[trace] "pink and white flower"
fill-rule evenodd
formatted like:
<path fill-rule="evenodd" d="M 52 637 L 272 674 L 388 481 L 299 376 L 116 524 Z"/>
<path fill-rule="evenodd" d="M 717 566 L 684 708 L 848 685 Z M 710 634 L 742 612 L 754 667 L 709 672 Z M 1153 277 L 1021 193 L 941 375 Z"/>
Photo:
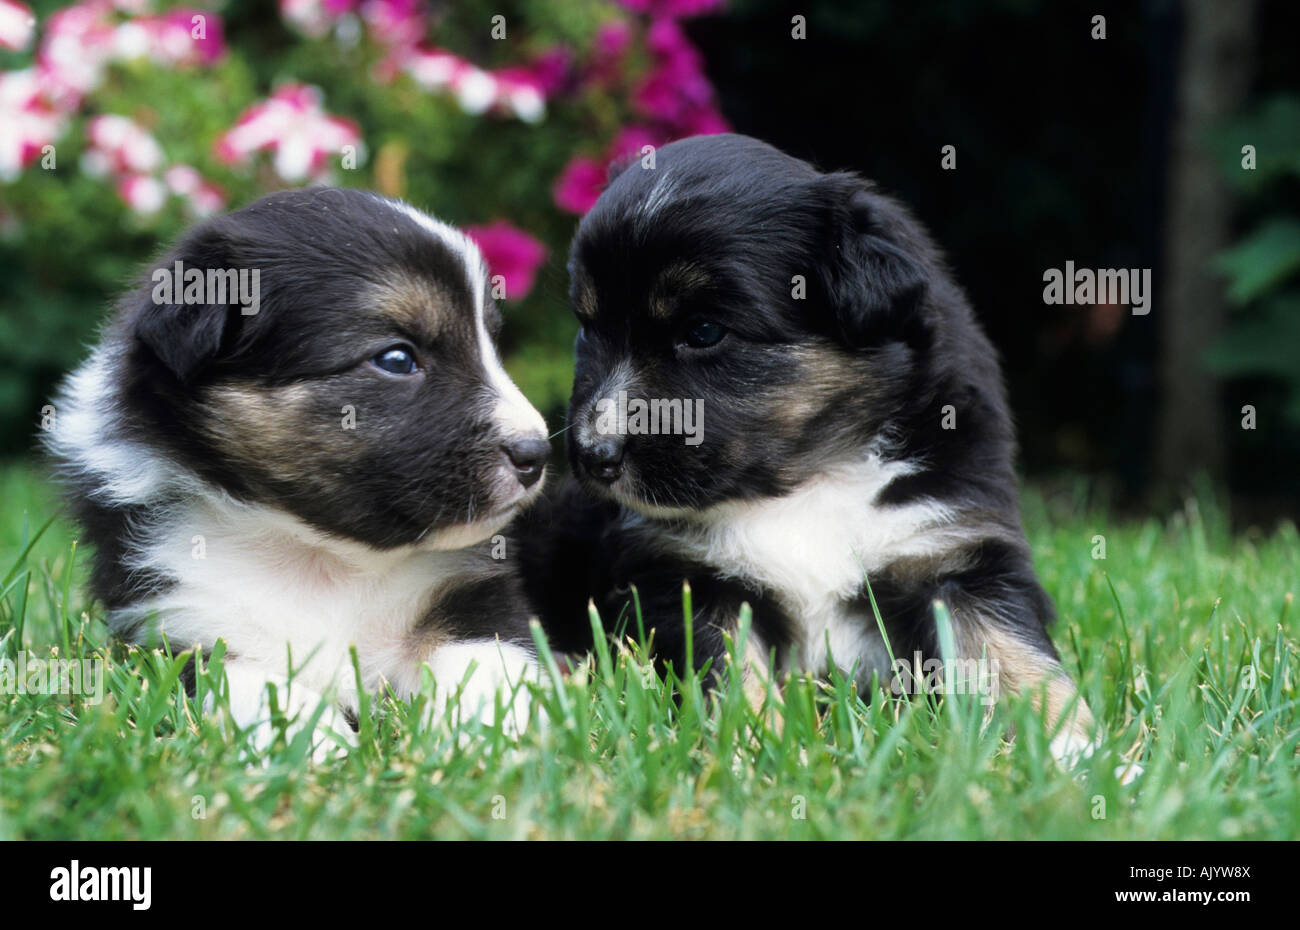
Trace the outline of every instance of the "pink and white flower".
<path fill-rule="evenodd" d="M 5 128 L 0 134 L 0 183 L 15 180 L 23 169 L 40 156 L 44 147 L 54 143 L 64 129 L 66 118 L 46 101 L 42 94 L 39 76 L 35 68 L 0 73 L 0 124 Z"/>
<path fill-rule="evenodd" d="M 546 99 L 539 78 L 526 68 L 514 68 L 495 72 L 497 96 L 496 102 L 503 105 L 511 112 L 525 122 L 536 123 L 545 116 Z"/>
<path fill-rule="evenodd" d="M 185 200 L 193 214 L 200 217 L 208 216 L 222 209 L 225 205 L 225 197 L 219 188 L 204 179 L 195 168 L 188 165 L 179 163 L 171 166 L 163 173 L 163 181 L 169 191 Z"/>
<path fill-rule="evenodd" d="M 225 52 L 221 19 L 212 14 L 193 10 L 175 10 L 163 15 L 137 17 L 118 26 L 115 35 L 115 53 L 118 58 L 131 58 L 148 57 L 155 62 L 166 65 L 184 65 L 211 64 L 220 58 Z"/>
<path fill-rule="evenodd" d="M 281 15 L 292 27 L 313 38 L 325 38 L 344 16 L 356 12 L 371 38 L 387 51 L 376 67 L 375 79 L 386 82 L 404 71 L 424 90 L 452 92 L 465 112 L 476 115 L 491 111 L 510 113 L 527 122 L 539 122 L 544 116 L 547 96 L 557 91 L 567 76 L 570 63 L 568 53 L 559 47 L 549 50 L 530 65 L 493 72 L 449 52 L 422 44 L 428 25 L 419 0 L 280 0 Z"/>
<path fill-rule="evenodd" d="M 496 79 L 489 73 L 466 62 L 450 85 L 462 109 L 467 113 L 476 115 L 484 112 L 496 102 L 499 88 Z"/>
<path fill-rule="evenodd" d="M 167 167 L 163 151 L 151 134 L 139 124 L 124 116 L 107 114 L 93 117 L 87 124 L 88 148 L 82 153 L 81 168 L 92 176 L 113 178 L 118 194 L 132 211 L 143 216 L 149 216 L 161 210 L 171 195 L 181 197 L 191 215 L 202 217 L 220 210 L 225 204 L 225 198 L 219 188 L 207 181 L 191 166 L 177 163 Z"/>
<path fill-rule="evenodd" d="M 111 0 L 83 0 L 53 14 L 46 23 L 37 56 L 37 64 L 47 96 L 56 105 L 69 111 L 77 108 L 84 97 L 101 85 L 106 67 L 113 61 L 145 57 L 166 65 L 207 65 L 219 59 L 225 52 L 221 19 L 213 12 L 178 10 L 156 16 L 140 16 L 119 22 L 119 11 L 138 12 L 141 4 Z"/>
<path fill-rule="evenodd" d="M 217 141 L 217 154 L 222 160 L 233 164 L 246 162 L 256 151 L 271 151 L 274 170 L 285 181 L 323 180 L 329 176 L 329 157 L 339 154 L 345 146 L 356 146 L 359 157 L 363 154 L 359 127 L 352 121 L 330 115 L 323 109 L 321 92 L 316 87 L 300 84 L 282 86 L 269 98 L 246 109 L 235 126 Z"/>
<path fill-rule="evenodd" d="M 297 31 L 311 38 L 322 38 L 327 35 L 341 17 L 347 13 L 354 4 L 349 2 L 340 3 L 329 0 L 280 0 L 279 7 L 280 13 L 285 22 Z"/>
<path fill-rule="evenodd" d="M 156 213 L 165 205 L 168 193 L 166 188 L 158 178 L 149 175 L 127 174 L 118 179 L 117 188 L 119 195 L 133 212 L 146 216 Z"/>
<path fill-rule="evenodd" d="M 311 38 L 324 38 L 347 16 L 356 14 L 365 25 L 372 39 L 381 45 L 393 48 L 412 48 L 422 40 L 426 29 L 426 21 L 419 0 L 280 0 L 279 7 L 282 18 L 295 30 Z"/>
<path fill-rule="evenodd" d="M 561 87 L 568 74 L 569 58 L 563 50 L 553 49 L 529 65 L 492 71 L 485 70 L 458 56 L 441 49 L 418 47 L 406 51 L 399 65 L 424 90 L 453 92 L 464 112 L 477 115 L 491 110 L 511 114 L 532 124 L 544 118 L 547 98 Z M 383 70 L 390 71 L 394 63 L 391 59 Z"/>
<path fill-rule="evenodd" d="M 412 49 L 404 60 L 404 69 L 418 85 L 427 90 L 449 90 L 454 93 L 462 109 L 471 114 L 481 114 L 497 103 L 500 90 L 498 82 L 492 74 L 457 56 L 439 49 Z"/>
<path fill-rule="evenodd" d="M 159 144 L 146 129 L 127 117 L 109 114 L 93 117 L 87 125 L 87 137 L 91 145 L 83 156 L 88 171 L 93 174 L 151 174 L 160 169 L 164 162 L 164 154 Z"/>
<path fill-rule="evenodd" d="M 449 87 L 452 80 L 465 64 L 458 56 L 435 48 L 419 48 L 411 51 L 404 64 L 404 68 L 416 84 L 427 90 L 440 90 Z"/>
<path fill-rule="evenodd" d="M 418 0 L 363 0 L 360 9 L 361 17 L 373 38 L 382 45 L 399 48 L 413 48 L 423 39 L 426 28 L 426 21 Z M 335 7 L 347 4 L 336 2 Z"/>
<path fill-rule="evenodd" d="M 0 47 L 16 51 L 25 51 L 32 39 L 35 31 L 35 17 L 30 8 L 24 4 L 10 0 L 0 0 Z"/>
<path fill-rule="evenodd" d="M 37 64 L 46 94 L 56 105 L 67 110 L 75 109 L 85 95 L 100 85 L 106 65 L 116 53 L 116 26 L 113 20 L 113 6 L 108 0 L 86 0 L 55 12 L 46 23 L 37 56 Z"/>

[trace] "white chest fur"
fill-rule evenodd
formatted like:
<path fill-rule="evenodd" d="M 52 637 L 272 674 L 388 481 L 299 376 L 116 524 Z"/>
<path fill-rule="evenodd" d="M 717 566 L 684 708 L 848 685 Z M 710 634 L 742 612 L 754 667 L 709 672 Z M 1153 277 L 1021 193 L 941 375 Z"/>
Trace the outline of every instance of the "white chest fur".
<path fill-rule="evenodd" d="M 873 453 L 860 462 L 832 469 L 783 497 L 720 506 L 707 511 L 676 539 L 687 555 L 710 565 L 724 575 L 754 582 L 773 594 L 798 626 L 798 663 L 809 671 L 824 671 L 832 662 L 845 671 L 857 663 L 859 681 L 869 680 L 873 668 L 888 673 L 888 655 L 870 611 L 863 612 L 852 602 L 867 577 L 898 558 L 929 555 L 953 545 L 953 510 L 933 500 L 887 507 L 875 503 L 880 493 L 893 479 L 916 471 L 915 465 L 885 461 Z"/>
<path fill-rule="evenodd" d="M 136 549 L 131 561 L 177 579 L 174 587 L 114 618 L 123 623 L 150 617 L 177 650 L 223 637 L 239 660 L 281 675 L 288 671 L 289 654 L 303 684 L 319 690 L 334 682 L 346 687 L 352 680 L 350 648 L 355 645 L 366 688 L 375 688 L 384 679 L 399 693 L 408 693 L 418 685 L 420 663 L 431 657 L 414 647 L 412 632 L 425 616 L 440 585 L 464 572 L 469 554 L 411 549 L 385 552 L 320 534 L 283 512 L 211 496 L 164 517 L 154 535 Z"/>

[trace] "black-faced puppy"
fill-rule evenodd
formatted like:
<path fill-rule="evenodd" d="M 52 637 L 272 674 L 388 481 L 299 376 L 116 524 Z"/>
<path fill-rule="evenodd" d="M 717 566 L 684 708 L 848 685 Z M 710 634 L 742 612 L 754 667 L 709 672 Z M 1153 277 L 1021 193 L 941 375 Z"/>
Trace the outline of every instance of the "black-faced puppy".
<path fill-rule="evenodd" d="M 996 686 L 1045 698 L 1058 753 L 1066 758 L 1090 745 L 1092 722 L 1044 629 L 1053 607 L 1035 577 L 1018 512 L 1013 433 L 996 355 L 924 228 L 902 207 L 851 173 L 823 173 L 752 138 L 722 135 L 687 139 L 661 148 L 653 170 L 635 164 L 616 176 L 577 231 L 571 254 L 572 300 L 581 325 L 567 437 L 573 468 L 592 505 L 569 493 L 550 514 L 586 571 L 587 592 L 571 595 L 578 573 L 552 563 L 533 584 L 561 641 L 576 642 L 587 594 L 594 596 L 608 624 L 630 614 L 632 585 L 662 657 L 685 662 L 682 580 L 693 586 L 695 659 L 717 667 L 743 601 L 755 609 L 750 653 L 761 667 L 772 652 L 778 669 L 851 670 L 864 687 L 878 671 L 882 681 L 915 691 L 941 654 L 933 603 L 943 601 L 952 615 L 958 669 L 990 671 Z M 893 667 L 872 610 L 868 580 L 899 664 Z"/>
<path fill-rule="evenodd" d="M 50 439 L 86 538 L 94 544 L 93 589 L 107 606 L 112 630 L 127 641 L 152 644 L 164 633 L 175 650 L 226 639 L 232 711 L 242 724 L 265 720 L 265 685 L 295 671 L 290 708 L 312 711 L 325 690 L 335 688 L 345 721 L 357 707 L 349 647 L 356 648 L 365 688 L 410 694 L 427 663 L 442 695 L 454 691 L 477 662 L 460 704 L 463 713 L 490 712 L 497 687 L 516 680 L 532 665 L 529 610 L 510 560 L 493 558 L 491 538 L 540 491 L 547 450 L 545 423 L 503 371 L 494 342 L 500 323 L 479 251 L 463 234 L 402 203 L 353 190 L 315 189 L 277 194 L 193 228 L 120 305 L 89 360 L 69 378 L 56 402 L 57 426 Z"/>

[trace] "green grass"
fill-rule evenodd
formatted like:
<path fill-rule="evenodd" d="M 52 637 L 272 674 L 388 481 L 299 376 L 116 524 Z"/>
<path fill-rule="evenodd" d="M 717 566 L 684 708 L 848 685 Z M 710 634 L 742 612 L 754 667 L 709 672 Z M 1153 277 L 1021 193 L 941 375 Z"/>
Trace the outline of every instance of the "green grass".
<path fill-rule="evenodd" d="M 430 720 L 431 693 L 409 703 L 382 698 L 364 719 L 359 748 L 334 762 L 312 764 L 301 739 L 280 740 L 257 765 L 241 760 L 241 737 L 216 715 L 204 716 L 175 682 L 179 659 L 109 644 L 100 609 L 83 594 L 84 553 L 74 552 L 72 528 L 56 520 L 25 554 L 26 545 L 55 511 L 47 487 L 30 470 L 0 469 L 0 631 L 5 656 L 27 650 L 105 660 L 109 695 L 97 705 L 76 697 L 0 694 L 0 839 L 235 838 L 1042 838 L 1046 839 L 1293 838 L 1300 836 L 1299 660 L 1290 602 L 1300 568 L 1300 542 L 1294 527 L 1234 536 L 1208 494 L 1167 520 L 1119 521 L 1092 504 L 1083 489 L 1026 495 L 1026 517 L 1040 575 L 1061 612 L 1053 636 L 1105 731 L 1103 747 L 1089 770 L 1064 774 L 1051 762 L 1043 729 L 1024 700 L 1000 706 L 984 728 L 978 706 L 961 699 L 901 701 L 878 694 L 868 705 L 843 681 L 792 680 L 781 697 L 785 724 L 777 729 L 755 716 L 735 687 L 713 699 L 688 680 L 679 706 L 634 650 L 602 652 L 560 686 L 541 686 L 534 697 L 552 721 L 513 744 L 496 729 Z M 1132 785 L 1119 785 L 1113 772 L 1122 759 L 1141 761 L 1146 773 Z M 200 675 L 200 688 L 219 685 L 219 659 Z M 1105 536 L 1106 560 L 1093 559 L 1096 535 Z"/>

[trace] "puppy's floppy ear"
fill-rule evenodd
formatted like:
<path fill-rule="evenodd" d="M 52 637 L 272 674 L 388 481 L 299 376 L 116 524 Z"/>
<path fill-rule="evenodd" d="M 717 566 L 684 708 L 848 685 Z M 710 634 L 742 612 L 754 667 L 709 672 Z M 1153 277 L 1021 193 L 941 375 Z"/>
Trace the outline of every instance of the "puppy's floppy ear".
<path fill-rule="evenodd" d="M 214 295 L 206 294 L 206 273 L 208 269 L 228 269 L 226 239 L 214 230 L 200 229 L 189 234 L 179 247 L 154 266 L 148 283 L 138 297 L 144 302 L 134 320 L 134 336 L 182 383 L 191 381 L 220 351 L 234 315 L 239 315 L 238 293 L 227 293 L 227 303 L 185 303 L 186 274 L 194 269 L 205 274 L 204 297 L 211 299 Z M 182 275 L 177 279 L 176 270 L 179 261 Z"/>
<path fill-rule="evenodd" d="M 861 180 L 846 174 L 835 174 L 824 177 L 834 201 L 831 206 L 831 245 L 826 272 L 826 292 L 841 336 L 848 345 L 862 348 L 882 338 L 912 339 L 922 326 L 916 312 L 925 291 L 929 274 L 907 239 L 913 225 L 899 205 L 867 189 Z"/>
<path fill-rule="evenodd" d="M 620 158 L 609 161 L 606 167 L 606 174 L 605 185 L 607 186 L 626 171 L 630 167 L 637 162 L 637 157 L 632 154 L 627 154 Z"/>

